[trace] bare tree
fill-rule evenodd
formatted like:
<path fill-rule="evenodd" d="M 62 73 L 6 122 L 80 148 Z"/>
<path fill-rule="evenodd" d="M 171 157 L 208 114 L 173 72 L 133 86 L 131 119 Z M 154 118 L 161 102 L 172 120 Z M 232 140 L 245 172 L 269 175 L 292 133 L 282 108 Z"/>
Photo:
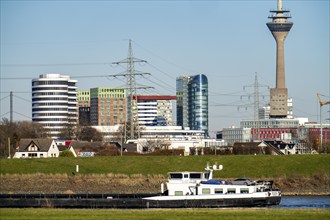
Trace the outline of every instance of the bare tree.
<path fill-rule="evenodd" d="M 102 134 L 99 132 L 94 128 L 89 126 L 86 126 L 81 128 L 77 135 L 79 138 L 79 140 L 88 141 L 102 141 Z"/>
<path fill-rule="evenodd" d="M 45 137 L 45 133 L 42 125 L 38 123 L 30 121 L 22 121 L 10 122 L 7 118 L 3 118 L 0 122 L 0 157 L 9 157 L 9 151 L 11 155 L 13 155 L 17 146 L 18 146 L 19 140 L 22 138 L 38 138 Z M 10 146 L 7 145 L 10 143 Z"/>
<path fill-rule="evenodd" d="M 146 141 L 141 144 L 143 152 L 153 152 L 155 150 L 168 149 L 171 143 L 169 141 L 162 139 L 147 139 Z"/>

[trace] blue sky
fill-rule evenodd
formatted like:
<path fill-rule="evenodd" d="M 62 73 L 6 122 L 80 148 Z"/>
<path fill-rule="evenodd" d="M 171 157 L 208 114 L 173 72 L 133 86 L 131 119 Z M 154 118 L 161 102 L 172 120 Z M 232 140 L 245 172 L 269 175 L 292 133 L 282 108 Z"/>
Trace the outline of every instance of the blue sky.
<path fill-rule="evenodd" d="M 99 76 L 111 75 L 125 71 L 125 66 L 115 66 L 110 63 L 126 59 L 128 50 L 128 39 L 132 39 L 133 52 L 135 57 L 148 61 L 148 64 L 136 64 L 135 68 L 140 71 L 152 73 L 149 77 L 137 78 L 138 84 L 155 87 L 155 89 L 138 91 L 143 94 L 175 95 L 175 78 L 181 75 L 205 74 L 209 81 L 209 112 L 210 130 L 215 131 L 232 125 L 239 126 L 240 119 L 253 119 L 253 86 L 256 71 L 260 85 L 260 106 L 269 101 L 269 91 L 267 85 L 271 88 L 275 86 L 275 41 L 266 25 L 270 9 L 276 9 L 277 0 L 253 1 L 33 1 L 26 1 L 1 1 L 1 36 L 0 40 L 1 54 L 1 80 L 0 84 L 1 116 L 9 118 L 9 91 L 14 91 L 14 120 L 31 120 L 31 79 L 45 73 L 60 73 L 70 75 L 78 80 L 78 89 L 87 89 L 95 87 L 116 87 L 125 85 L 125 80 Z M 286 40 L 285 45 L 286 83 L 289 94 L 293 99 L 295 117 L 308 117 L 310 121 L 318 121 L 320 110 L 315 93 L 325 94 L 324 100 L 330 100 L 329 51 L 329 15 L 330 5 L 328 0 L 305 1 L 293 0 L 283 0 L 283 7 L 291 10 L 293 26 Z M 322 108 L 323 118 L 329 118 L 329 105 Z"/>

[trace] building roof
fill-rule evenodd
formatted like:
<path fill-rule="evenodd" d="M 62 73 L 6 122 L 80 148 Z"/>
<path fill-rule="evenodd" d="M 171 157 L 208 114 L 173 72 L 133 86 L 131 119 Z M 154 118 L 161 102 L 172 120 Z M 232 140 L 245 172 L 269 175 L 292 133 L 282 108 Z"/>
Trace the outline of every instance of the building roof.
<path fill-rule="evenodd" d="M 293 143 L 288 143 L 281 141 L 266 141 L 264 142 L 268 145 L 270 145 L 277 148 L 281 150 L 286 149 L 284 148 L 289 147 L 291 149 L 296 145 Z"/>
<path fill-rule="evenodd" d="M 68 150 L 70 147 L 71 146 L 68 146 L 60 144 L 61 145 L 58 145 L 59 152 L 60 151 Z"/>
<path fill-rule="evenodd" d="M 36 139 L 21 139 L 19 143 L 19 150 L 21 151 L 25 151 L 29 146 L 32 142 L 39 148 L 39 151 L 43 151 L 44 152 L 48 151 L 53 141 L 53 139 L 49 138 L 40 138 Z"/>

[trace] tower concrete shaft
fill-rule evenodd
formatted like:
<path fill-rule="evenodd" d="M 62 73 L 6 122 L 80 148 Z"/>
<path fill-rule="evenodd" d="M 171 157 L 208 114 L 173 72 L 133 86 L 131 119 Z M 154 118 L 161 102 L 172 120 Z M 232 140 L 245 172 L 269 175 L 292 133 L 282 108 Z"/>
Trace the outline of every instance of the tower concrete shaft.
<path fill-rule="evenodd" d="M 267 25 L 272 34 L 276 41 L 277 48 L 276 65 L 276 88 L 286 88 L 285 83 L 285 77 L 284 54 L 284 42 L 293 24 L 292 22 L 288 22 L 287 19 L 292 17 L 288 14 L 291 11 L 287 10 L 283 10 L 282 7 L 282 1 L 278 0 L 278 6 L 277 10 L 273 10 L 269 11 L 274 14 L 268 17 L 271 18 L 272 22 L 267 23 Z"/>
<path fill-rule="evenodd" d="M 277 9 L 269 11 L 273 14 L 268 18 L 272 19 L 272 22 L 268 22 L 267 25 L 272 34 L 275 39 L 277 48 L 276 55 L 276 88 L 271 89 L 270 100 L 270 106 L 271 108 L 270 113 L 271 117 L 286 117 L 288 113 L 287 114 L 288 109 L 287 106 L 288 94 L 285 83 L 285 76 L 284 53 L 284 42 L 290 30 L 294 23 L 288 21 L 288 19 L 292 17 L 289 14 L 290 10 L 284 10 L 282 7 L 282 0 L 278 0 Z"/>

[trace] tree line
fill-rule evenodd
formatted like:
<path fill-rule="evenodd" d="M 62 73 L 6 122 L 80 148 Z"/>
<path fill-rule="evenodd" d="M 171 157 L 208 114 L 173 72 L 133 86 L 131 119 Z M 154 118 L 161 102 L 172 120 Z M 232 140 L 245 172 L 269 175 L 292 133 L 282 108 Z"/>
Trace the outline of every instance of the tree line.
<path fill-rule="evenodd" d="M 49 138 L 47 131 L 40 123 L 29 121 L 20 121 L 10 122 L 7 118 L 3 118 L 0 122 L 0 158 L 6 158 L 10 155 L 13 156 L 18 146 L 21 139 L 28 138 Z M 94 128 L 90 126 L 73 126 L 69 125 L 63 129 L 58 137 L 70 140 L 93 141 L 102 141 L 102 134 Z"/>

